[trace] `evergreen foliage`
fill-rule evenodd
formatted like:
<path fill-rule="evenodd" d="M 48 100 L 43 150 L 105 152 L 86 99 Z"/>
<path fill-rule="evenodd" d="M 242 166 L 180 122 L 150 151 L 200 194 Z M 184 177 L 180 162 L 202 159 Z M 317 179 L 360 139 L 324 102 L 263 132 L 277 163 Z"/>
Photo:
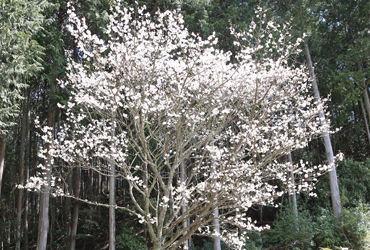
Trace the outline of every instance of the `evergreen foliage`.
<path fill-rule="evenodd" d="M 281 247 L 285 249 L 299 249 L 304 250 L 313 249 L 315 246 L 313 239 L 315 235 L 315 225 L 312 218 L 310 214 L 307 210 L 300 210 L 298 218 L 294 215 L 292 206 L 288 204 L 283 210 L 276 219 L 273 224 L 273 229 L 269 231 L 266 231 L 265 240 L 264 242 L 265 246 L 275 245 Z"/>
<path fill-rule="evenodd" d="M 0 91 L 0 127 L 3 133 L 6 127 L 14 123 L 13 118 L 18 115 L 20 105 L 19 102 L 22 97 L 22 91 L 27 86 L 26 79 L 34 75 L 42 69 L 41 64 L 41 59 L 43 48 L 34 39 L 35 33 L 41 30 L 44 22 L 44 17 L 41 12 L 48 3 L 45 1 L 19 0 L 1 0 L 0 3 Z"/>

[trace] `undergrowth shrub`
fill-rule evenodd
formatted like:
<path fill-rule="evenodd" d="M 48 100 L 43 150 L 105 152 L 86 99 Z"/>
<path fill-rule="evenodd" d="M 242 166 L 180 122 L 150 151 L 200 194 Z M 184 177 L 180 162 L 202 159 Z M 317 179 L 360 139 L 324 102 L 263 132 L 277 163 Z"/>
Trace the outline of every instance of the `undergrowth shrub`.
<path fill-rule="evenodd" d="M 260 250 L 262 249 L 262 245 L 263 241 L 262 242 L 261 232 L 257 231 L 248 231 L 246 235 L 248 238 L 246 239 L 246 243 L 243 249 L 248 250 Z"/>
<path fill-rule="evenodd" d="M 347 247 L 351 249 L 362 250 L 370 249 L 370 210 L 369 206 L 361 203 L 356 207 L 342 210 L 342 214 L 340 220 L 335 219 L 330 211 L 324 209 L 315 217 L 316 231 L 314 239 L 315 242 L 318 247 L 328 248 Z"/>
<path fill-rule="evenodd" d="M 268 246 L 275 245 L 282 249 L 296 249 L 305 250 L 312 249 L 315 245 L 313 240 L 315 233 L 315 226 L 310 215 L 308 211 L 304 210 L 299 211 L 298 219 L 294 214 L 292 206 L 287 206 L 282 212 L 273 223 L 273 229 L 266 231 L 264 239 L 264 245 Z"/>
<path fill-rule="evenodd" d="M 344 209 L 342 213 L 340 230 L 343 235 L 343 242 L 347 243 L 351 249 L 370 249 L 370 209 L 369 205 L 361 204 L 356 207 L 348 210 Z"/>
<path fill-rule="evenodd" d="M 316 216 L 314 217 L 316 226 L 315 232 L 314 241 L 318 247 L 327 248 L 333 248 L 338 245 L 341 241 L 339 226 L 340 228 L 339 221 L 335 219 L 331 212 L 328 209 L 320 208 Z"/>
<path fill-rule="evenodd" d="M 116 245 L 117 249 L 128 250 L 147 250 L 146 243 L 145 245 L 146 240 L 143 236 L 135 234 L 137 233 L 137 230 L 133 227 L 126 227 L 122 224 L 120 225 L 121 229 L 116 238 Z"/>
<path fill-rule="evenodd" d="M 341 198 L 343 207 L 354 207 L 358 206 L 361 202 L 370 203 L 370 158 L 363 162 L 359 162 L 348 159 L 342 161 L 338 162 L 337 172 L 340 183 L 341 193 Z"/>
<path fill-rule="evenodd" d="M 192 246 L 191 244 L 190 250 L 213 250 L 213 238 L 209 237 L 205 239 L 204 239 L 201 246 L 194 246 L 193 242 L 191 242 Z M 221 250 L 226 250 L 228 249 L 227 245 L 223 242 L 221 242 Z"/>

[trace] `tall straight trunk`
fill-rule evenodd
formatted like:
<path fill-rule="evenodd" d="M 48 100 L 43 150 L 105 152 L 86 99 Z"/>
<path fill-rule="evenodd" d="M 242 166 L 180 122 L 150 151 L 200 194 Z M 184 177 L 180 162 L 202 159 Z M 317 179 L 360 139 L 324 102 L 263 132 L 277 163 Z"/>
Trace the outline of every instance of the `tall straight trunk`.
<path fill-rule="evenodd" d="M 368 92 L 368 87 L 366 84 L 365 79 L 363 79 L 362 84 L 363 84 L 362 88 L 363 94 L 363 101 L 364 102 L 360 101 L 361 106 L 365 121 L 366 129 L 369 140 L 370 143 L 370 136 L 368 123 L 367 121 L 365 112 L 363 103 L 365 103 L 366 112 L 367 112 L 369 120 L 370 122 L 370 104 Z M 359 72 L 362 72 L 362 66 L 360 61 L 358 61 L 357 64 Z"/>
<path fill-rule="evenodd" d="M 79 204 L 77 200 L 75 200 L 73 204 L 72 219 L 71 233 L 70 244 L 70 250 L 75 250 L 76 243 L 76 239 L 78 222 Z M 74 196 L 78 198 L 79 197 L 80 183 L 80 168 L 76 168 L 74 178 L 75 176 L 74 183 Z"/>
<path fill-rule="evenodd" d="M 367 121 L 366 113 L 363 102 L 362 100 L 359 101 L 361 108 L 364 120 L 366 131 L 369 142 L 369 146 L 370 144 L 370 132 L 368 124 L 368 119 Z"/>
<path fill-rule="evenodd" d="M 6 134 L 4 133 L 2 134 L 0 134 L 0 199 L 1 197 L 1 191 L 2 183 L 4 168 L 5 156 L 6 138 Z"/>
<path fill-rule="evenodd" d="M 370 105 L 368 93 L 367 87 L 365 84 L 363 87 L 363 94 L 365 106 L 366 110 L 368 114 L 369 119 L 370 121 Z"/>
<path fill-rule="evenodd" d="M 214 218 L 213 222 L 214 228 L 215 233 L 220 234 L 219 214 L 219 211 L 218 207 L 216 207 L 213 213 Z M 213 250 L 221 250 L 221 241 L 219 236 L 217 236 L 213 238 Z"/>
<path fill-rule="evenodd" d="M 115 243 L 116 245 L 115 238 L 116 229 L 115 224 L 115 174 L 115 166 L 112 162 L 110 165 L 109 188 L 109 206 L 110 204 L 109 211 L 109 250 L 115 250 Z M 114 113 L 112 116 L 112 122 L 114 122 Z M 112 136 L 114 136 L 114 127 L 112 130 Z"/>
<path fill-rule="evenodd" d="M 109 187 L 109 206 L 110 204 L 109 211 L 109 250 L 115 250 L 115 201 L 115 165 L 111 164 L 110 168 Z"/>
<path fill-rule="evenodd" d="M 146 162 L 145 164 L 144 162 L 143 167 L 143 180 L 145 187 L 149 187 L 149 169 Z M 129 192 L 128 184 L 124 179 L 123 184 L 123 201 L 125 205 L 126 203 L 126 197 L 125 199 L 126 193 L 126 189 L 128 194 Z M 144 232 L 145 244 L 147 248 L 148 249 L 149 249 L 148 232 L 148 228 L 146 225 L 144 228 Z"/>
<path fill-rule="evenodd" d="M 24 193 L 24 223 L 23 244 L 23 248 L 24 250 L 28 250 L 29 249 L 28 244 L 29 246 L 28 237 L 28 224 L 29 204 L 29 199 L 28 192 L 25 188 Z M 30 155 L 30 145 L 31 147 L 30 138 L 30 111 L 28 107 L 27 110 L 27 119 L 26 123 L 27 125 L 26 132 L 27 130 L 26 137 L 26 148 L 25 169 L 25 179 L 27 180 L 29 179 L 29 175 Z M 28 88 L 27 97 L 27 106 L 29 107 L 30 104 L 29 99 L 30 90 Z"/>
<path fill-rule="evenodd" d="M 340 197 L 339 188 L 335 164 L 333 151 L 330 138 L 328 131 L 324 131 L 322 135 L 324 142 L 326 153 L 328 164 L 333 168 L 329 173 L 329 178 L 331 193 L 331 197 L 332 203 L 333 213 L 336 218 L 339 218 L 341 214 L 341 202 Z M 306 39 L 304 44 L 305 48 L 305 52 L 310 74 L 312 79 L 312 83 L 315 97 L 318 103 L 321 103 L 321 99 L 315 74 L 311 58 L 307 41 Z M 321 110 L 319 113 L 321 124 L 326 127 L 327 123 L 324 112 Z"/>
<path fill-rule="evenodd" d="M 8 221 L 9 220 L 9 226 L 8 243 L 10 244 L 14 242 L 16 242 L 16 216 L 14 216 L 13 211 L 8 209 L 6 217 Z M 14 126 L 13 128 L 12 141 L 12 145 L 14 145 L 11 150 L 13 151 L 10 154 L 13 156 L 8 160 L 15 162 L 17 161 L 19 157 L 16 153 L 16 149 L 20 147 L 19 143 L 20 139 L 20 132 L 21 130 L 19 126 Z M 8 183 L 17 183 L 18 181 L 16 168 L 12 167 L 8 169 L 7 173 L 9 173 L 9 178 L 6 180 L 10 182 Z M 9 195 L 9 200 L 8 207 L 12 209 L 13 207 L 16 212 L 17 206 L 17 195 L 16 197 L 17 192 L 11 192 Z M 20 117 L 19 115 L 17 123 L 21 125 Z"/>
<path fill-rule="evenodd" d="M 36 250 L 46 250 L 47 242 L 47 238 L 49 219 L 48 212 L 49 210 L 50 194 L 51 172 L 52 168 L 51 164 L 52 160 L 51 156 L 48 154 L 46 161 L 46 179 L 47 183 L 43 188 L 43 189 L 41 193 L 40 203 L 39 222 L 38 233 L 37 246 Z M 51 150 L 50 149 L 50 145 L 47 146 L 47 151 Z"/>
<path fill-rule="evenodd" d="M 214 231 L 217 235 L 217 236 L 213 238 L 213 250 L 221 250 L 221 241 L 219 236 L 220 234 L 220 230 L 219 215 L 219 211 L 218 207 L 216 207 L 213 213 L 214 220 L 213 221 Z M 216 172 L 216 167 L 214 158 L 211 155 L 211 160 L 212 168 L 213 172 Z M 214 144 L 212 140 L 212 142 L 212 147 Z"/>
<path fill-rule="evenodd" d="M 32 218 L 31 220 L 32 224 L 30 227 L 32 229 L 31 238 L 34 239 L 37 237 L 36 234 L 37 233 L 36 226 L 36 222 L 38 215 L 38 209 L 39 207 L 37 203 L 40 194 L 32 191 L 31 196 L 31 207 L 30 205 Z M 30 174 L 31 176 L 36 174 L 37 159 L 38 149 L 38 137 L 34 131 L 32 138 L 31 148 L 32 152 L 32 161 L 31 165 L 33 166 L 32 171 Z"/>
<path fill-rule="evenodd" d="M 364 78 L 362 81 L 362 95 L 364 98 L 365 107 L 367 112 L 368 117 L 370 122 L 370 106 L 369 95 L 367 91 L 367 86 Z M 362 72 L 362 66 L 360 61 L 357 61 L 357 68 L 359 72 Z"/>
<path fill-rule="evenodd" d="M 45 165 L 46 169 L 44 173 L 46 177 L 47 184 L 43 187 L 41 194 L 40 201 L 39 223 L 38 232 L 37 245 L 36 250 L 46 250 L 47 244 L 47 237 L 49 220 L 48 211 L 49 211 L 50 193 L 51 176 L 52 168 L 52 156 L 49 154 L 51 145 L 48 142 L 46 145 L 46 158 Z M 52 103 L 52 97 L 56 90 L 56 82 L 51 81 L 50 84 L 50 96 L 48 114 L 47 123 L 51 130 L 51 136 L 50 140 L 54 139 L 54 133 L 55 111 L 55 107 Z M 57 74 L 57 65 L 56 62 L 53 66 L 54 73 Z M 55 74 L 55 80 L 56 76 Z"/>
<path fill-rule="evenodd" d="M 26 133 L 27 125 L 26 127 L 27 119 L 27 112 L 28 114 L 27 105 L 27 100 L 28 96 L 27 95 L 24 101 L 21 123 L 21 137 L 20 150 L 19 171 L 19 177 L 18 181 L 19 185 L 23 186 L 24 182 L 25 154 L 25 145 Z M 17 206 L 16 231 L 16 250 L 20 250 L 21 244 L 21 236 L 22 214 L 22 206 L 23 190 L 22 188 L 18 188 Z"/>
<path fill-rule="evenodd" d="M 186 175 L 185 164 L 183 160 L 180 165 L 181 178 L 181 182 L 184 183 L 186 182 Z M 184 249 L 190 249 L 190 246 L 191 238 L 190 238 L 184 242 Z M 183 200 L 181 210 L 182 208 L 182 214 L 185 214 L 187 210 L 187 206 L 185 202 Z M 188 224 L 188 220 L 189 219 L 185 220 L 183 224 L 183 228 L 187 228 L 189 223 Z M 186 231 L 185 230 L 184 235 L 186 235 L 188 231 Z"/>
<path fill-rule="evenodd" d="M 296 196 L 295 187 L 294 189 L 295 183 L 295 178 L 293 170 L 293 165 L 292 156 L 290 152 L 289 151 L 288 158 L 288 159 L 292 167 L 291 171 L 289 171 L 289 178 L 291 183 L 293 187 L 293 191 L 292 189 L 289 196 L 290 201 L 293 206 L 294 212 L 295 217 L 298 218 L 297 200 Z"/>

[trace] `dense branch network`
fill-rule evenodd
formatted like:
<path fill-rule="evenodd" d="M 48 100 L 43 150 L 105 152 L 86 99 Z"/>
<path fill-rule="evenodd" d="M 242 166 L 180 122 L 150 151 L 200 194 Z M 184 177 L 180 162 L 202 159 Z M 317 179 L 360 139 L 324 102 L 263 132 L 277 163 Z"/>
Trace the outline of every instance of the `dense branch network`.
<path fill-rule="evenodd" d="M 258 229 L 245 214 L 246 210 L 256 204 L 271 204 L 273 199 L 294 188 L 299 191 L 310 190 L 318 175 L 328 170 L 327 166 L 313 167 L 303 163 L 294 166 L 280 159 L 290 152 L 306 146 L 310 139 L 319 135 L 325 129 L 319 124 L 318 113 L 322 108 L 309 93 L 308 76 L 305 67 L 297 67 L 288 62 L 297 51 L 299 41 L 290 44 L 286 27 L 277 27 L 271 22 L 252 23 L 249 31 L 244 34 L 235 34 L 239 39 L 240 52 L 237 56 L 237 63 L 230 63 L 230 54 L 214 49 L 215 37 L 203 40 L 196 35 L 188 33 L 179 14 L 169 12 L 157 13 L 154 18 L 142 13 L 143 9 L 136 10 L 121 8 L 119 4 L 113 11 L 107 31 L 110 40 L 107 44 L 89 31 L 83 19 L 78 19 L 71 8 L 69 12 L 70 31 L 75 38 L 84 60 L 69 63 L 69 81 L 60 84 L 73 92 L 66 108 L 67 122 L 54 140 L 45 135 L 44 140 L 51 142 L 53 146 L 52 154 L 64 168 L 79 167 L 92 170 L 109 177 L 109 166 L 114 163 L 116 177 L 125 179 L 129 185 L 131 202 L 123 208 L 138 216 L 141 222 L 146 224 L 155 249 L 179 248 L 193 233 L 219 237 L 232 247 L 239 248 L 244 244 L 245 237 L 236 228 L 247 230 Z M 212 213 L 217 207 L 222 230 L 216 233 L 212 226 Z M 63 176 L 55 176 L 55 194 L 64 195 Z M 290 184 L 286 173 L 293 170 L 299 180 L 295 188 Z M 41 179 L 35 178 L 27 184 L 27 188 L 34 188 L 43 183 Z M 182 163 L 185 168 L 181 174 Z"/>

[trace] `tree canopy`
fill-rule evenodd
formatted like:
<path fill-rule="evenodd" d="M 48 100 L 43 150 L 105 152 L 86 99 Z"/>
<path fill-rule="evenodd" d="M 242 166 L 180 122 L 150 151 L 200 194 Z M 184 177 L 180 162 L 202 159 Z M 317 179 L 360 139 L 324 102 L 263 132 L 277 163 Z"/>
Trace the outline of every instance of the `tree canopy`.
<path fill-rule="evenodd" d="M 22 92 L 24 88 L 28 86 L 25 79 L 32 76 L 42 69 L 41 62 L 41 57 L 43 49 L 34 38 L 35 34 L 41 29 L 44 22 L 44 17 L 41 12 L 46 5 L 46 1 L 40 1 L 40 2 L 24 0 L 1 0 L 0 5 L 0 69 L 1 73 L 0 78 L 0 127 L 3 133 L 6 127 L 14 121 L 11 119 L 18 115 L 19 109 L 19 99 L 22 99 Z"/>
<path fill-rule="evenodd" d="M 56 0 L 50 1 L 0 0 L 0 219 L 0 244 L 2 249 L 193 249 L 307 249 L 347 247 L 351 249 L 366 249 L 370 247 L 369 176 L 370 122 L 369 81 L 369 0 L 333 0 L 327 1 L 289 0 L 277 1 L 211 0 L 125 0 Z M 334 162 L 336 167 L 338 184 L 337 195 L 331 192 L 327 173 Z M 331 140 L 333 154 L 344 153 L 345 161 L 330 160 L 326 145 L 327 139 Z M 311 84 L 315 81 L 323 101 L 314 98 Z"/>

